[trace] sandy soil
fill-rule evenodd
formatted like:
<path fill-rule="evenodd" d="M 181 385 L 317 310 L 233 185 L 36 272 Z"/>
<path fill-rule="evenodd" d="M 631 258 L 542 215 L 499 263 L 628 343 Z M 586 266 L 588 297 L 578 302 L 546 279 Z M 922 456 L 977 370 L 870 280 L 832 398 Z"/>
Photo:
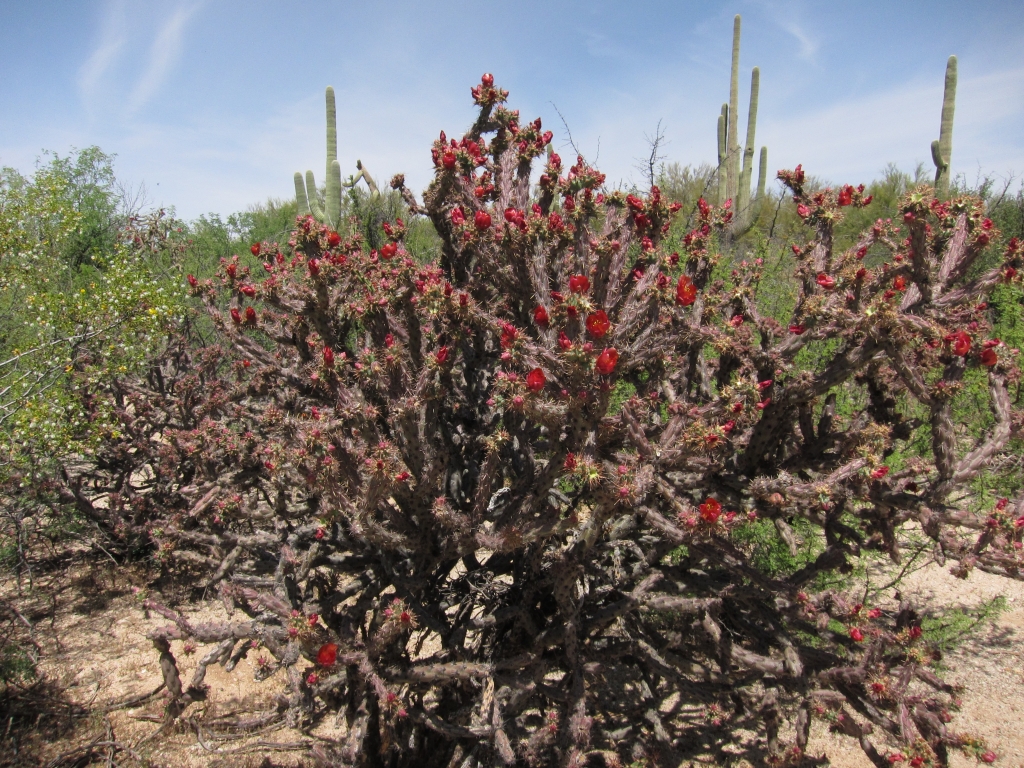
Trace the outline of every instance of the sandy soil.
<path fill-rule="evenodd" d="M 33 636 L 40 649 L 40 669 L 44 682 L 16 698 L 0 725 L 4 729 L 0 765 L 45 765 L 64 753 L 70 758 L 60 765 L 73 765 L 73 751 L 95 741 L 131 744 L 138 756 L 157 766 L 287 766 L 306 765 L 300 753 L 259 748 L 259 739 L 279 745 L 301 741 L 304 735 L 284 728 L 243 741 L 200 744 L 192 727 L 179 722 L 171 732 L 140 744 L 146 737 L 156 733 L 165 701 L 160 694 L 132 708 L 112 708 L 138 695 L 153 691 L 161 683 L 156 653 L 144 633 L 167 622 L 158 616 L 145 617 L 131 588 L 146 586 L 144 571 L 115 569 L 109 562 L 76 563 L 42 578 L 33 592 L 18 596 L 14 583 L 0 584 L 0 597 L 15 605 L 34 626 Z M 945 661 L 947 679 L 963 686 L 963 708 L 950 727 L 982 737 L 999 756 L 997 765 L 1024 768 L 1024 731 L 1020 727 L 1024 713 L 1024 584 L 976 572 L 963 582 L 933 563 L 908 574 L 901 591 L 925 612 L 951 607 L 975 608 L 1001 594 L 1009 608 L 991 624 L 970 635 Z M 197 723 L 212 723 L 239 713 L 263 709 L 282 686 L 281 678 L 255 684 L 252 662 L 244 659 L 232 674 L 212 665 L 206 679 L 212 688 L 208 701 L 190 707 L 188 713 Z M 830 734 L 821 722 L 814 725 L 809 752 L 827 756 L 836 768 L 871 768 L 871 764 L 852 741 Z M 179 642 L 172 647 L 186 682 L 196 666 L 197 656 L 186 657 Z M 223 619 L 223 607 L 211 605 L 189 615 Z M 886 566 L 879 566 L 871 576 L 875 584 L 885 580 Z M 119 765 L 140 764 L 121 751 L 116 758 Z M 974 761 L 956 755 L 954 766 L 975 765 Z M 327 723 L 323 736 L 338 736 L 332 723 Z M 876 735 L 876 745 L 883 750 L 885 743 Z"/>

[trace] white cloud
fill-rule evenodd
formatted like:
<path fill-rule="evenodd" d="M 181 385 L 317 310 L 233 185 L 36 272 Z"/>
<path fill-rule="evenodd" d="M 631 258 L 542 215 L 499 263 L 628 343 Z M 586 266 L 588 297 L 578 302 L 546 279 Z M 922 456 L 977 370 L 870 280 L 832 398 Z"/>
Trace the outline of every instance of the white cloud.
<path fill-rule="evenodd" d="M 150 48 L 148 64 L 136 83 L 128 102 L 128 112 L 133 113 L 143 106 L 157 91 L 180 55 L 185 25 L 198 9 L 199 4 L 188 6 L 179 6 L 160 28 Z"/>
<path fill-rule="evenodd" d="M 114 63 L 125 44 L 125 0 L 111 0 L 104 10 L 101 35 L 97 46 L 79 69 L 77 78 L 80 93 L 87 106 L 92 99 L 103 77 Z"/>
<path fill-rule="evenodd" d="M 868 181 L 887 161 L 908 169 L 919 161 L 930 165 L 930 142 L 938 137 L 942 95 L 942 83 L 912 83 L 853 100 L 786 117 L 770 116 L 759 122 L 760 134 L 773 157 L 773 168 L 790 167 L 801 161 L 808 171 L 836 182 Z M 1024 150 L 1019 141 L 1019 125 L 1024 116 L 1024 69 L 996 72 L 973 78 L 959 79 L 953 143 L 953 172 L 979 167 L 997 173 L 1024 169 Z"/>

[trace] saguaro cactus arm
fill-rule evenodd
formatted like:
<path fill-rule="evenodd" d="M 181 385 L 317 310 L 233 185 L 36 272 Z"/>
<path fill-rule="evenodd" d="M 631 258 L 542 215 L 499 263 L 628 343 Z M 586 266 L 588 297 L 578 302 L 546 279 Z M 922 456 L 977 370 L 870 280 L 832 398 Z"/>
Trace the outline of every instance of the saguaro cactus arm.
<path fill-rule="evenodd" d="M 294 177 L 295 194 L 297 206 L 297 211 L 298 215 L 308 215 L 310 212 L 303 176 L 300 172 L 295 172 Z"/>
<path fill-rule="evenodd" d="M 750 185 L 755 147 L 755 140 L 759 87 L 759 68 L 755 67 L 752 69 L 750 99 L 748 114 L 746 140 L 743 155 L 743 167 L 739 183 L 737 203 L 737 210 L 745 215 L 750 202 Z"/>
<path fill-rule="evenodd" d="M 949 193 L 950 167 L 952 144 L 952 135 L 954 115 L 957 78 L 957 61 L 956 56 L 950 56 L 947 62 L 941 118 L 939 139 L 932 142 L 931 148 L 933 161 L 936 167 L 935 184 L 937 195 L 941 198 L 947 197 Z"/>
<path fill-rule="evenodd" d="M 718 149 L 717 153 L 718 159 L 718 202 L 721 206 L 727 198 L 727 189 L 728 171 L 727 167 L 728 149 L 728 119 L 729 111 L 728 104 L 723 104 L 721 112 L 718 118 Z"/>

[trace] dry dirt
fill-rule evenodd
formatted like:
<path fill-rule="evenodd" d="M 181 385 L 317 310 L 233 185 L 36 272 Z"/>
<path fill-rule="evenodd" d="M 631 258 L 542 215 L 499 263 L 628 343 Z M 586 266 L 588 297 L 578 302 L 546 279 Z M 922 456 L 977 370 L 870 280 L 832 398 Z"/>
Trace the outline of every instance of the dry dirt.
<path fill-rule="evenodd" d="M 133 708 L 112 708 L 138 695 L 153 691 L 161 683 L 156 653 L 144 633 L 167 622 L 157 616 L 145 617 L 132 587 L 145 587 L 145 572 L 114 568 L 110 562 L 77 562 L 38 579 L 35 590 L 18 595 L 15 583 L 0 584 L 0 595 L 34 625 L 33 636 L 40 650 L 41 683 L 14 698 L 0 719 L 0 765 L 45 765 L 65 754 L 60 766 L 71 766 L 91 741 L 131 744 L 135 753 L 153 766 L 250 766 L 264 768 L 310 764 L 297 753 L 278 748 L 306 737 L 284 728 L 258 737 L 279 747 L 272 750 L 260 747 L 256 740 L 200 744 L 193 729 L 180 724 L 170 733 L 142 742 L 159 729 L 164 700 L 160 694 Z M 901 591 L 925 612 L 951 607 L 974 608 L 1002 594 L 1009 608 L 991 623 L 979 628 L 945 658 L 946 678 L 963 686 L 962 710 L 950 727 L 982 737 L 999 756 L 997 766 L 1024 768 L 1024 702 L 1022 656 L 1024 649 L 1024 584 L 976 572 L 963 582 L 932 562 L 907 575 Z M 244 659 L 231 675 L 218 666 L 210 667 L 205 681 L 211 685 L 210 699 L 188 709 L 197 722 L 214 722 L 218 717 L 230 719 L 237 713 L 262 709 L 282 684 L 279 676 L 263 683 L 254 683 L 252 662 Z M 819 721 L 813 729 L 809 752 L 828 756 L 836 768 L 873 768 L 854 742 L 832 735 Z M 179 642 L 172 647 L 186 682 L 196 666 L 197 655 L 186 657 Z M 123 750 L 109 763 L 101 745 L 95 764 L 139 765 Z M 215 604 L 189 615 L 223 618 L 223 608 Z M 955 755 L 953 766 L 977 765 L 974 761 Z M 873 573 L 874 584 L 885 580 L 885 570 Z M 876 737 L 880 749 L 886 745 Z"/>

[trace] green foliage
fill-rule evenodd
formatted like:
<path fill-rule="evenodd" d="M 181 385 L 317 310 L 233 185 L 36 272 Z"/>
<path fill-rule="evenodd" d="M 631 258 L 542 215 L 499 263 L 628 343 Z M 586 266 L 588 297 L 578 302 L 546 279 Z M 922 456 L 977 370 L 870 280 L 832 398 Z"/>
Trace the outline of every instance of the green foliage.
<path fill-rule="evenodd" d="M 752 564 L 765 574 L 773 578 L 784 578 L 812 562 L 824 548 L 824 541 L 809 522 L 800 517 L 795 517 L 789 522 L 798 543 L 797 551 L 793 553 L 781 536 L 772 520 L 763 518 L 756 519 L 734 529 L 732 536 L 735 543 L 750 553 Z"/>
<path fill-rule="evenodd" d="M 0 456 L 7 461 L 48 458 L 79 450 L 82 442 L 102 430 L 103 415 L 84 410 L 67 374 L 75 369 L 86 372 L 86 383 L 143 366 L 153 343 L 180 311 L 181 289 L 171 287 L 166 241 L 175 236 L 175 225 L 160 213 L 132 225 L 131 233 L 115 228 L 112 234 L 104 228 L 114 226 L 117 203 L 109 157 L 93 147 L 65 159 L 55 155 L 29 179 L 8 168 L 0 171 Z"/>
<path fill-rule="evenodd" d="M 993 623 L 1004 612 L 1009 608 L 1007 599 L 1002 594 L 984 602 L 972 609 L 956 608 L 923 618 L 921 624 L 924 638 L 946 653 L 950 652 L 963 645 L 965 641 Z"/>

